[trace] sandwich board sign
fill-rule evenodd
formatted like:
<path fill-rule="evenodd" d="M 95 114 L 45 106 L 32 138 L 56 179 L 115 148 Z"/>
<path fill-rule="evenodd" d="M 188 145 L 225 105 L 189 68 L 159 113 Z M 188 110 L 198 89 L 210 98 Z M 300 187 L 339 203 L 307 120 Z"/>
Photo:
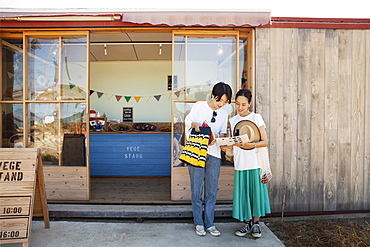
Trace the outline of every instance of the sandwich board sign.
<path fill-rule="evenodd" d="M 27 247 L 29 244 L 31 230 L 32 216 L 43 216 L 45 228 L 50 227 L 43 173 L 42 162 L 39 149 L 33 148 L 0 148 L 0 244 L 13 243 L 22 243 L 22 247 Z"/>

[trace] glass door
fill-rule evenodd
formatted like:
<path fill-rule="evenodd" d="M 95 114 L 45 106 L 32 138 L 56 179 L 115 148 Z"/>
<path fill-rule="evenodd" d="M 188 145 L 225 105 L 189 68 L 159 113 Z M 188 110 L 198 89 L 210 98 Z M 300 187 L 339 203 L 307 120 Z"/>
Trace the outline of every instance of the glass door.
<path fill-rule="evenodd" d="M 44 165 L 63 166 L 86 166 L 86 158 L 74 157 L 77 161 L 67 157 L 72 155 L 70 147 L 65 147 L 73 143 L 68 139 L 79 134 L 84 138 L 84 131 L 86 122 L 87 98 L 88 65 L 87 54 L 87 35 L 50 35 L 46 36 L 42 35 L 38 35 L 26 34 L 25 42 L 27 51 L 26 56 L 25 108 L 27 109 L 25 118 L 27 123 L 28 129 L 27 134 L 31 137 L 32 141 L 25 139 L 26 147 L 33 147 L 40 148 Z M 86 153 L 86 147 L 85 146 L 81 153 Z M 68 154 L 63 152 L 63 149 L 69 152 Z"/>
<path fill-rule="evenodd" d="M 172 177 L 172 190 L 171 196 L 172 200 L 190 200 L 190 190 L 188 173 L 187 168 L 178 158 L 185 143 L 184 124 L 184 120 L 193 105 L 197 101 L 205 101 L 210 99 L 213 86 L 218 82 L 222 81 L 230 85 L 234 92 L 240 88 L 239 47 L 239 42 L 243 45 L 243 41 L 239 41 L 239 33 L 238 31 L 222 32 L 211 32 L 203 31 L 195 32 L 173 31 L 173 103 L 172 107 L 173 127 L 173 136 L 172 140 L 173 154 Z M 218 195 L 218 199 L 223 200 L 230 200 L 232 195 L 229 190 L 233 183 L 228 180 L 226 185 L 220 181 L 220 190 Z M 230 178 L 225 177 L 233 174 L 233 170 L 232 163 L 228 162 L 227 157 L 223 157 L 223 165 L 221 169 L 221 177 L 227 180 Z M 232 103 L 223 108 L 229 113 L 230 117 L 234 115 L 234 107 Z"/>
<path fill-rule="evenodd" d="M 42 157 L 48 200 L 89 200 L 89 184 L 88 131 L 87 124 L 89 104 L 89 62 L 88 58 L 89 50 L 89 32 L 24 32 L 23 36 L 15 38 L 11 36 L 1 39 L 2 49 L 2 72 L 1 90 L 3 94 L 0 105 L 3 112 L 1 137 L 3 148 L 40 148 Z"/>

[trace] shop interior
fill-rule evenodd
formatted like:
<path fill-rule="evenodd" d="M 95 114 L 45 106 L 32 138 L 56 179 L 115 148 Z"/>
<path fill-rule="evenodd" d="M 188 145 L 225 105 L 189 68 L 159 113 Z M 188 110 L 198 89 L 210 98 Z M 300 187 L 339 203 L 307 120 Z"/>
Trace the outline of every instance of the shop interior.
<path fill-rule="evenodd" d="M 90 91 L 90 109 L 95 111 L 96 117 L 106 117 L 107 124 L 104 130 L 115 135 L 124 135 L 136 130 L 134 124 L 149 124 L 154 130 L 144 131 L 150 139 L 152 133 L 171 127 L 171 92 L 166 81 L 171 74 L 172 46 L 172 33 L 142 33 L 90 33 Z M 151 172 L 142 170 L 129 172 L 115 170 L 110 173 L 94 168 L 94 155 L 91 154 L 91 167 L 90 171 L 91 179 L 91 197 L 88 203 L 170 203 L 171 173 L 170 157 L 166 163 L 163 171 L 156 173 L 154 177 Z M 131 119 L 124 119 L 123 108 L 131 108 Z M 111 126 L 123 127 L 118 123 L 124 123 L 124 128 L 129 127 L 128 131 L 116 131 Z M 93 153 L 94 146 L 100 144 L 90 141 L 90 148 Z M 90 137 L 101 134 L 90 130 Z M 145 154 L 136 154 L 132 155 L 147 155 Z"/>

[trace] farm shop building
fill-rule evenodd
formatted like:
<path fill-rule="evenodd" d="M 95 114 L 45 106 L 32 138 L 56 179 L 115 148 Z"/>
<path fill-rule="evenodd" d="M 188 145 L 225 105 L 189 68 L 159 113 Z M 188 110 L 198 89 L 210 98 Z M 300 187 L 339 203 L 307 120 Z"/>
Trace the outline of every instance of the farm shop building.
<path fill-rule="evenodd" d="M 274 176 L 269 185 L 272 212 L 281 212 L 283 200 L 285 213 L 343 211 L 361 211 L 370 209 L 370 19 L 327 19 L 271 17 L 269 11 L 134 11 L 130 10 L 91 12 L 22 12 L 2 11 L 1 16 L 1 128 L 0 137 L 3 148 L 34 147 L 41 148 L 48 202 L 104 203 L 190 203 L 188 170 L 177 158 L 184 143 L 184 118 L 195 101 L 210 99 L 212 86 L 219 81 L 227 82 L 235 91 L 243 87 L 253 91 L 253 110 L 261 114 L 267 125 L 271 166 Z M 233 161 L 226 155 L 223 160 L 219 182 L 218 203 L 232 203 L 233 179 Z M 234 103 L 225 107 L 232 117 L 235 113 Z"/>

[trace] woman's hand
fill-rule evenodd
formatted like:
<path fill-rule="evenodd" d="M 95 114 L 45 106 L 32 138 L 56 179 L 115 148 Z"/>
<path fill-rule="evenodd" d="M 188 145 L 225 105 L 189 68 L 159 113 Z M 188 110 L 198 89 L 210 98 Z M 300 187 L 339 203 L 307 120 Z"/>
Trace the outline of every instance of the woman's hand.
<path fill-rule="evenodd" d="M 220 146 L 220 149 L 225 152 L 229 149 L 232 149 L 234 147 L 232 146 Z"/>
<path fill-rule="evenodd" d="M 239 143 L 232 145 L 235 146 L 245 149 L 252 149 L 256 147 L 256 143 L 246 143 L 242 142 L 244 143 Z"/>
<path fill-rule="evenodd" d="M 196 132 L 201 132 L 200 128 L 199 128 L 201 124 L 200 123 L 196 123 L 192 122 L 191 124 L 191 128 L 194 128 Z"/>

